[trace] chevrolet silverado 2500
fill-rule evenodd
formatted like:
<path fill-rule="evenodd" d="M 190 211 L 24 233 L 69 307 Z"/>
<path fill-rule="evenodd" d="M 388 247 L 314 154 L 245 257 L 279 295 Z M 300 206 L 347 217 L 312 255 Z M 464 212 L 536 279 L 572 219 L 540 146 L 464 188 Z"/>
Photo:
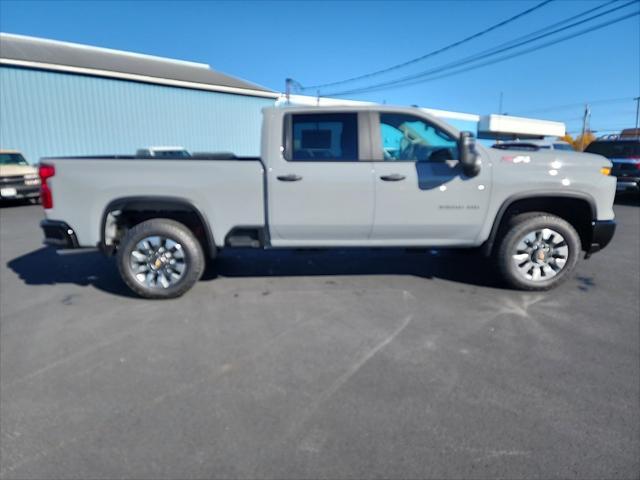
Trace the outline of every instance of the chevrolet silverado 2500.
<path fill-rule="evenodd" d="M 271 248 L 384 247 L 440 247 L 475 248 L 492 257 L 507 285 L 526 290 L 545 290 L 568 278 L 582 251 L 587 256 L 609 244 L 615 229 L 613 208 L 616 180 L 610 174 L 611 162 L 602 156 L 555 150 L 529 152 L 495 149 L 476 144 L 471 134 L 458 130 L 418 109 L 382 106 L 352 107 L 306 107 L 266 108 L 263 112 L 261 158 L 236 158 L 228 154 L 175 159 L 115 156 L 103 157 L 47 158 L 41 162 L 42 202 L 47 217 L 42 223 L 46 243 L 64 248 L 97 246 L 107 254 L 115 254 L 122 279 L 135 293 L 148 298 L 167 298 L 182 295 L 200 278 L 206 263 L 225 247 Z"/>

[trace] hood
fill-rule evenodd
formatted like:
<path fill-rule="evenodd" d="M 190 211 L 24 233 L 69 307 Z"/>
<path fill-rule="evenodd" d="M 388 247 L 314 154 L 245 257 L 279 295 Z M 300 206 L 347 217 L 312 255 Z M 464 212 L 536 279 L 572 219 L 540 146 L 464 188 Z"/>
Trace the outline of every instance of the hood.
<path fill-rule="evenodd" d="M 29 165 L 17 165 L 5 164 L 0 166 L 0 177 L 13 176 L 21 176 L 31 174 L 37 175 L 38 171 L 36 167 Z"/>
<path fill-rule="evenodd" d="M 500 149 L 488 148 L 491 159 L 498 164 L 517 164 L 546 167 L 557 169 L 561 166 L 566 167 L 572 167 L 581 169 L 590 168 L 611 167 L 611 162 L 606 158 L 600 155 L 580 152 L 574 152 L 562 150 L 549 150 L 531 151 Z"/>

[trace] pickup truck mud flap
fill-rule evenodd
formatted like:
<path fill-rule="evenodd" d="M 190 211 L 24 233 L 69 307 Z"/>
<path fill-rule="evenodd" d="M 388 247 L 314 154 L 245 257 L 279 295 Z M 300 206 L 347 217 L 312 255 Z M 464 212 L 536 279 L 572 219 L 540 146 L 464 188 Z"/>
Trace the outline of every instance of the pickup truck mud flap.
<path fill-rule="evenodd" d="M 609 244 L 615 232 L 616 226 L 616 222 L 612 219 L 607 221 L 596 221 L 592 222 L 592 229 L 593 227 L 591 245 L 586 250 L 585 258 L 588 258 L 591 254 L 603 249 Z"/>
<path fill-rule="evenodd" d="M 43 220 L 40 225 L 44 233 L 44 244 L 65 249 L 78 248 L 79 246 L 75 232 L 68 224 L 62 221 L 50 220 Z"/>

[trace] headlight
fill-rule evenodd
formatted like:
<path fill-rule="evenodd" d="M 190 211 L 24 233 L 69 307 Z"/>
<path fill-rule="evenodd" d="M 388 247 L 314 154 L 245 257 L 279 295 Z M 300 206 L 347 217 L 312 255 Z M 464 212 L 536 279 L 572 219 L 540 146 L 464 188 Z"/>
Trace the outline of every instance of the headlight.
<path fill-rule="evenodd" d="M 610 175 L 611 171 L 611 167 L 601 167 L 600 169 L 600 173 L 607 176 Z"/>
<path fill-rule="evenodd" d="M 40 180 L 38 175 L 36 174 L 28 174 L 24 176 L 24 181 L 25 185 L 38 185 L 40 184 Z"/>

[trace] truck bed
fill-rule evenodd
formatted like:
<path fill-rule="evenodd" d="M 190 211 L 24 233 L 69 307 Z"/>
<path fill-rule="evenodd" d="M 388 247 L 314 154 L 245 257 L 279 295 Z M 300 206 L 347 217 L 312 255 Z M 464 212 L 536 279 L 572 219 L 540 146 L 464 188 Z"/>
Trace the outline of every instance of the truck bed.
<path fill-rule="evenodd" d="M 46 210 L 46 217 L 50 220 L 63 220 L 74 230 L 80 246 L 95 247 L 101 239 L 101 224 L 104 212 L 109 203 L 122 198 L 151 196 L 185 200 L 194 205 L 213 228 L 213 236 L 217 245 L 222 245 L 228 232 L 235 226 L 264 226 L 265 220 L 264 203 L 264 169 L 258 157 L 225 159 L 214 155 L 194 158 L 168 159 L 128 156 L 64 157 L 42 159 L 42 163 L 55 166 L 55 176 L 47 180 L 53 192 L 53 208 Z"/>

